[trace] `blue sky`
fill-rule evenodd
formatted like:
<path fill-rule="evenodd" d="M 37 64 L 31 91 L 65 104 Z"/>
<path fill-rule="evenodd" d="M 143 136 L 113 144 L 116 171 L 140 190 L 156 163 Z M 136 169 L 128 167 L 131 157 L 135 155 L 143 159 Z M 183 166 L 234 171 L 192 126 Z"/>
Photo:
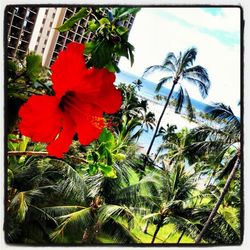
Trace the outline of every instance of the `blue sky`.
<path fill-rule="evenodd" d="M 197 48 L 198 52 L 195 64 L 201 65 L 207 69 L 211 80 L 211 87 L 209 97 L 203 102 L 223 102 L 232 107 L 239 115 L 239 108 L 237 104 L 240 98 L 240 8 L 182 8 L 166 7 L 164 8 L 144 8 L 138 13 L 131 31 L 129 40 L 135 47 L 135 62 L 132 68 L 126 59 L 121 59 L 119 66 L 124 70 L 132 73 L 141 76 L 146 67 L 153 65 L 162 63 L 166 54 L 170 52 L 178 53 L 187 49 L 193 46 Z M 191 97 L 201 100 L 200 96 L 197 90 L 191 87 L 190 91 Z M 155 74 L 150 76 L 150 80 L 158 82 L 160 75 Z"/>
<path fill-rule="evenodd" d="M 223 11 L 222 8 L 214 7 L 206 7 L 208 8 L 203 8 L 203 11 L 207 12 L 212 15 L 215 16 L 222 15 Z"/>
<path fill-rule="evenodd" d="M 181 26 L 183 27 L 187 27 L 190 29 L 197 29 L 199 32 L 207 34 L 214 37 L 226 45 L 230 46 L 239 45 L 240 41 L 239 30 L 233 31 L 226 29 L 214 27 L 207 28 L 206 26 L 201 23 L 193 23 L 188 21 L 190 20 L 186 19 L 185 19 L 178 15 L 172 14 L 171 12 L 165 13 L 161 10 L 154 10 L 154 12 L 158 15 L 165 19 L 171 20 L 177 23 Z M 210 13 L 208 14 L 212 16 L 210 17 L 213 18 L 216 16 L 219 17 L 223 19 L 223 9 L 221 8 L 199 8 L 206 13 Z"/>

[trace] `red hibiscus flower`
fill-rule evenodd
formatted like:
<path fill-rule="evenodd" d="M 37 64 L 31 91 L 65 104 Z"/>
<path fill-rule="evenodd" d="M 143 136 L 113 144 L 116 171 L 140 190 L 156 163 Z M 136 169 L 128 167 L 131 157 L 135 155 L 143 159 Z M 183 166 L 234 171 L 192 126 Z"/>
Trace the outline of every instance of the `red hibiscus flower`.
<path fill-rule="evenodd" d="M 102 130 L 105 126 L 105 122 L 103 116 L 104 112 L 110 114 L 117 112 L 121 105 L 122 99 L 120 91 L 115 88 L 113 84 L 115 80 L 115 74 L 110 72 L 106 69 L 86 68 L 85 62 L 83 54 L 85 45 L 73 42 L 67 45 L 67 49 L 59 53 L 58 58 L 51 67 L 52 74 L 51 77 L 53 84 L 53 88 L 55 92 L 55 96 L 42 95 L 40 96 L 31 96 L 25 104 L 20 108 L 19 113 L 21 120 L 19 124 L 19 128 L 22 134 L 29 137 L 35 142 L 43 142 L 48 144 L 47 149 L 49 155 L 61 158 L 65 152 L 67 152 L 73 137 L 77 133 L 81 144 L 86 145 L 98 138 Z"/>

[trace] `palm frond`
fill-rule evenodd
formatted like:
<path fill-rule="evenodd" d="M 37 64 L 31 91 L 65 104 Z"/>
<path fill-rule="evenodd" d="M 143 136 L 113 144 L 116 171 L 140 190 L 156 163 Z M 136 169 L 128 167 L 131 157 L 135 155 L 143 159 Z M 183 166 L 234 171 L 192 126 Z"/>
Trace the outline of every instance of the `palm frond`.
<path fill-rule="evenodd" d="M 160 212 L 154 212 L 156 213 L 151 213 L 144 216 L 143 219 L 143 220 L 147 220 L 150 219 L 151 220 L 153 218 L 159 218 L 161 214 Z"/>
<path fill-rule="evenodd" d="M 79 210 L 84 208 L 83 206 L 71 205 L 60 205 L 62 206 L 57 206 L 45 207 L 41 208 L 43 211 L 53 217 L 59 217 Z"/>
<path fill-rule="evenodd" d="M 187 104 L 187 112 L 188 116 L 191 121 L 195 118 L 195 116 L 193 108 L 191 101 L 191 100 L 188 93 L 186 89 L 184 89 L 185 95 L 185 101 Z"/>
<path fill-rule="evenodd" d="M 49 163 L 51 167 L 51 169 L 55 169 L 64 177 L 60 180 L 59 180 L 56 187 L 59 194 L 67 199 L 70 198 L 76 200 L 80 202 L 84 202 L 84 201 L 87 196 L 88 192 L 88 188 L 86 184 L 86 179 L 85 181 L 84 177 L 80 176 L 78 172 L 71 167 L 70 165 L 63 161 L 56 159 L 51 159 Z"/>
<path fill-rule="evenodd" d="M 185 51 L 181 59 L 181 68 L 182 70 L 193 65 L 193 63 L 196 58 L 197 53 L 197 49 L 193 47 Z"/>
<path fill-rule="evenodd" d="M 167 72 L 169 71 L 168 68 L 167 68 L 162 65 L 152 65 L 154 66 L 150 66 L 146 68 L 144 72 L 142 77 L 144 77 L 156 71 L 167 71 Z"/>
<path fill-rule="evenodd" d="M 157 93 L 160 91 L 163 85 L 163 84 L 167 83 L 171 80 L 173 80 L 173 76 L 166 76 L 168 77 L 164 77 L 161 79 L 160 80 L 157 85 L 155 91 Z"/>
<path fill-rule="evenodd" d="M 40 208 L 36 206 L 30 205 L 30 207 L 31 213 L 30 211 L 29 216 L 33 217 L 37 217 L 36 218 L 39 222 L 44 221 L 49 221 L 53 223 L 55 227 L 56 226 L 58 225 L 57 222 L 51 214 L 46 212 L 45 210 Z"/>
<path fill-rule="evenodd" d="M 176 113 L 180 113 L 182 109 L 184 101 L 184 92 L 182 86 L 179 86 L 179 89 L 177 93 L 177 102 L 175 110 Z"/>
<path fill-rule="evenodd" d="M 68 234 L 79 235 L 79 240 L 81 239 L 81 235 L 83 234 L 84 229 L 91 225 L 93 222 L 93 217 L 91 212 L 91 208 L 89 207 L 90 208 L 85 208 L 75 212 L 65 215 L 60 216 L 56 218 L 59 222 L 60 223 L 58 227 L 56 228 L 54 232 L 52 232 L 50 236 L 53 241 L 61 241 L 64 236 L 64 234 Z"/>
<path fill-rule="evenodd" d="M 238 157 L 236 153 L 229 161 L 225 166 L 220 172 L 218 176 L 220 178 L 222 178 L 230 173 L 235 164 L 235 161 L 236 163 Z"/>
<path fill-rule="evenodd" d="M 196 66 L 184 69 L 183 72 L 183 77 L 189 76 L 200 80 L 201 81 L 205 84 L 207 89 L 209 90 L 210 86 L 210 82 L 207 70 L 203 67 L 199 65 L 196 65 Z"/>
<path fill-rule="evenodd" d="M 212 243 L 216 242 L 218 244 L 235 244 L 240 243 L 240 239 L 239 232 L 236 228 L 234 228 L 224 216 L 219 213 L 218 212 L 210 226 L 204 235 L 204 238 L 207 242 Z"/>
<path fill-rule="evenodd" d="M 158 194 L 158 185 L 159 187 L 157 175 L 153 174 L 149 173 L 150 174 L 146 174 L 146 176 L 142 177 L 139 181 L 133 184 L 130 184 L 122 189 L 118 192 L 113 195 L 115 195 L 114 199 L 120 204 L 123 204 L 130 207 L 148 207 L 157 206 L 157 205 L 159 201 L 157 194 Z"/>
<path fill-rule="evenodd" d="M 121 244 L 139 243 L 140 241 L 140 239 L 139 239 L 130 232 L 122 223 L 111 218 L 103 225 L 102 226 L 102 231 L 107 235 L 115 242 Z"/>
<path fill-rule="evenodd" d="M 225 119 L 228 124 L 229 122 L 232 127 L 232 125 L 235 126 L 240 132 L 240 122 L 239 120 L 235 115 L 230 107 L 231 106 L 226 106 L 225 104 L 221 103 L 215 103 L 213 106 L 209 106 L 206 111 L 214 118 Z"/>
<path fill-rule="evenodd" d="M 102 224 L 103 224 L 108 221 L 112 216 L 113 219 L 122 218 L 129 219 L 133 219 L 134 215 L 126 206 L 112 205 L 103 205 L 98 211 L 98 222 Z"/>
<path fill-rule="evenodd" d="M 173 71 L 171 72 L 175 72 L 176 71 L 177 59 L 173 52 L 169 52 L 164 60 L 163 64 L 166 68 L 167 67 Z"/>
<path fill-rule="evenodd" d="M 199 87 L 199 91 L 202 97 L 205 98 L 207 97 L 208 93 L 208 89 L 206 84 L 203 84 L 205 83 L 197 78 L 195 78 L 191 76 L 185 76 L 185 79 L 189 81 L 189 82 L 194 84 L 195 85 Z"/>
<path fill-rule="evenodd" d="M 30 205 L 32 201 L 38 197 L 40 197 L 44 195 L 38 190 L 27 190 L 29 191 L 25 191 L 19 192 L 15 195 L 10 204 L 8 209 L 10 210 L 13 209 L 17 212 L 17 216 L 18 220 L 22 222 L 25 218 Z"/>

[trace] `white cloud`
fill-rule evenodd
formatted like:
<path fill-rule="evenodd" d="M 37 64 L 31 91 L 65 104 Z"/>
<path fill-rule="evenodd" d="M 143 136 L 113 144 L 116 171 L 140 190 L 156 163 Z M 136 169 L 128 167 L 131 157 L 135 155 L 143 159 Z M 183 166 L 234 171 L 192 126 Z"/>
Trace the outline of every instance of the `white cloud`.
<path fill-rule="evenodd" d="M 216 29 L 231 32 L 238 32 L 239 30 L 240 21 L 239 17 L 240 15 L 240 9 L 238 8 L 222 8 L 222 11 L 220 15 L 218 15 L 214 16 L 207 12 L 206 12 L 200 8 L 162 8 L 162 13 L 166 13 L 167 15 L 174 16 L 180 20 L 182 20 L 191 25 L 193 25 L 197 27 L 211 29 L 211 30 Z"/>

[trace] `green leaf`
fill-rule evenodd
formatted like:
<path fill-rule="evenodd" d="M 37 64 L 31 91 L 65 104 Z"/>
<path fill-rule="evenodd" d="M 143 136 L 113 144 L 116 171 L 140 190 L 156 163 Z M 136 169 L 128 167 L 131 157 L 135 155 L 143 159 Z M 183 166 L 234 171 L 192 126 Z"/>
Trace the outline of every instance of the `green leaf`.
<path fill-rule="evenodd" d="M 120 43 L 114 46 L 116 47 L 114 48 L 117 55 L 119 56 L 123 56 L 127 58 L 128 59 L 129 59 L 128 50 L 126 46 L 126 42 L 124 45 L 124 43 Z"/>
<path fill-rule="evenodd" d="M 122 26 L 118 26 L 116 29 L 116 32 L 121 36 L 127 32 L 128 32 L 128 29 L 127 28 Z"/>
<path fill-rule="evenodd" d="M 98 152 L 93 151 L 92 154 L 92 155 L 94 162 L 97 162 L 100 156 Z"/>
<path fill-rule="evenodd" d="M 117 161 L 121 161 L 125 159 L 126 155 L 125 155 L 121 153 L 118 153 L 114 155 L 114 156 Z"/>
<path fill-rule="evenodd" d="M 98 165 L 96 163 L 94 164 L 89 164 L 89 169 L 87 170 L 89 175 L 95 175 L 97 173 L 98 169 Z"/>
<path fill-rule="evenodd" d="M 13 182 L 14 178 L 14 175 L 11 169 L 8 168 L 7 173 L 7 180 L 8 186 L 11 186 Z"/>
<path fill-rule="evenodd" d="M 98 141 L 101 143 L 105 143 L 105 146 L 108 148 L 112 148 L 115 144 L 115 140 L 114 136 L 111 131 L 106 128 L 104 128 L 100 136 L 99 137 Z"/>
<path fill-rule="evenodd" d="M 84 53 L 86 54 L 90 54 L 95 47 L 96 47 L 96 43 L 93 41 L 85 43 L 85 48 Z"/>
<path fill-rule="evenodd" d="M 7 69 L 8 67 L 8 77 L 14 78 L 15 77 L 16 77 L 18 69 L 18 68 L 15 62 L 10 60 L 8 60 L 7 65 L 8 63 Z"/>
<path fill-rule="evenodd" d="M 95 21 L 96 20 L 92 20 L 88 22 L 88 28 L 91 32 L 95 32 L 99 27 L 99 23 L 98 25 Z"/>
<path fill-rule="evenodd" d="M 30 138 L 28 137 L 22 136 L 22 140 L 19 145 L 19 150 L 22 151 L 26 151 L 27 146 L 29 141 L 30 141 Z"/>
<path fill-rule="evenodd" d="M 129 14 L 135 15 L 139 10 L 140 12 L 140 8 L 120 7 L 116 7 L 118 8 L 112 8 L 112 12 L 115 19 L 118 20 L 122 20 L 126 19 Z"/>
<path fill-rule="evenodd" d="M 42 71 L 42 57 L 40 55 L 32 54 L 28 54 L 26 58 L 26 74 L 32 82 L 36 82 L 34 81 L 38 80 L 39 76 Z"/>
<path fill-rule="evenodd" d="M 131 65 L 132 66 L 134 62 L 134 57 L 133 53 L 134 49 L 134 46 L 129 43 L 127 43 L 128 47 L 129 54 Z"/>
<path fill-rule="evenodd" d="M 87 15 L 88 11 L 86 7 L 85 8 L 81 8 L 78 12 L 66 21 L 60 26 L 56 28 L 59 32 L 63 32 L 67 31 L 77 22 Z"/>
<path fill-rule="evenodd" d="M 113 165 L 113 158 L 111 153 L 106 147 L 106 156 L 107 164 L 109 165 Z"/>
<path fill-rule="evenodd" d="M 113 46 L 108 40 L 102 39 L 103 40 L 98 40 L 94 49 L 92 50 L 91 57 L 93 65 L 94 66 L 98 68 L 101 68 L 108 64 L 112 60 L 112 56 Z"/>
<path fill-rule="evenodd" d="M 111 166 L 101 163 L 99 163 L 99 167 L 104 176 L 110 178 L 117 178 L 115 169 Z"/>
<path fill-rule="evenodd" d="M 99 21 L 99 22 L 101 25 L 110 24 L 110 22 L 108 18 L 101 18 Z"/>
<path fill-rule="evenodd" d="M 120 71 L 119 67 L 115 64 L 117 63 L 113 61 L 110 61 L 109 63 L 105 65 L 105 69 L 106 67 L 109 71 L 114 73 L 115 72 L 119 73 Z"/>
<path fill-rule="evenodd" d="M 102 142 L 99 147 L 98 150 L 98 152 L 101 158 L 103 156 L 106 149 L 106 146 L 104 142 Z"/>

